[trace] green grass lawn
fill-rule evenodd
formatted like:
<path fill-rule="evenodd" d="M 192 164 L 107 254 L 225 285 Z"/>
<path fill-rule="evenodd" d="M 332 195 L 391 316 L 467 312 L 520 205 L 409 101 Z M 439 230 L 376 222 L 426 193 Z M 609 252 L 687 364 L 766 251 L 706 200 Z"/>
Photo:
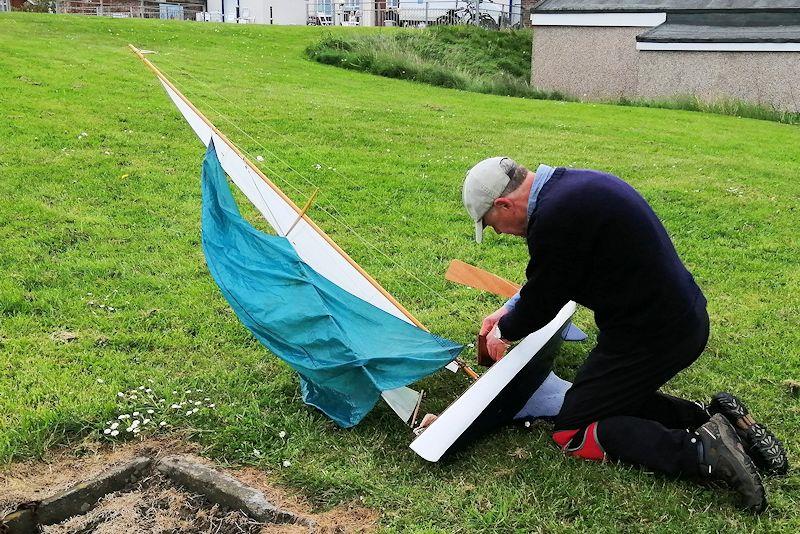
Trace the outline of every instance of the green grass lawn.
<path fill-rule="evenodd" d="M 539 163 L 603 169 L 628 180 L 652 203 L 708 298 L 713 334 L 703 358 L 669 385 L 669 392 L 701 399 L 720 389 L 738 392 L 786 443 L 794 463 L 800 462 L 800 403 L 781 382 L 800 378 L 800 259 L 798 233 L 800 128 L 783 124 L 690 112 L 508 98 L 443 89 L 339 69 L 305 60 L 303 50 L 330 30 L 11 14 L 0 15 L 0 462 L 40 456 L 50 447 L 98 437 L 107 420 L 137 405 L 119 404 L 115 393 L 145 384 L 170 402 L 199 387 L 218 407 L 171 421 L 220 461 L 258 465 L 324 508 L 355 500 L 380 511 L 385 528 L 424 531 L 799 531 L 800 527 L 800 476 L 795 468 L 787 478 L 768 481 L 771 509 L 759 519 L 744 515 L 730 505 L 731 496 L 623 466 L 590 464 L 566 458 L 550 443 L 548 428 L 509 429 L 439 465 L 427 464 L 407 448 L 411 436 L 385 406 L 379 406 L 358 427 L 344 432 L 301 402 L 295 374 L 258 344 L 238 322 L 207 273 L 199 243 L 199 174 L 203 148 L 149 71 L 127 50 L 127 42 L 159 53 L 152 60 L 248 154 L 265 158 L 261 166 L 300 204 L 317 186 L 321 190 L 311 216 L 436 334 L 470 343 L 481 319 L 501 301 L 446 283 L 442 277 L 449 259 L 459 258 L 520 281 L 527 254 L 521 241 L 491 236 L 479 247 L 459 200 L 464 171 L 483 157 L 504 153 L 533 166 Z M 441 410 L 466 387 L 465 378 L 443 373 L 423 381 L 429 410 Z M 563 348 L 557 365 L 560 375 L 571 379 L 590 343 Z M 591 313 L 582 309 L 575 322 L 595 337 Z M 68 330 L 78 338 L 60 343 L 53 335 Z"/>

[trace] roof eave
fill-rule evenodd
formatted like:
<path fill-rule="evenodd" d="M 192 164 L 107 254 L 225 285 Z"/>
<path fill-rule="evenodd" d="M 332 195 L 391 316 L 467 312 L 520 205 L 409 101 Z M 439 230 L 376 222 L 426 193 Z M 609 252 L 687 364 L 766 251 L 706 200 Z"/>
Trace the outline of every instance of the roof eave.
<path fill-rule="evenodd" d="M 636 42 L 662 43 L 800 43 L 800 39 L 763 38 L 684 38 L 680 39 L 670 38 L 643 38 L 637 35 Z"/>

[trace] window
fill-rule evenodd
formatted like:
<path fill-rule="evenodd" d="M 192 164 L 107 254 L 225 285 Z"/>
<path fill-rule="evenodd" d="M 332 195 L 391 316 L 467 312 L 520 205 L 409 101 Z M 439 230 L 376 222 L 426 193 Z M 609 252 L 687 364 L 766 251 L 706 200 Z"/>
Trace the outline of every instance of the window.
<path fill-rule="evenodd" d="M 312 4 L 313 8 L 312 8 L 315 13 L 323 13 L 327 15 L 333 15 L 333 0 L 317 0 L 316 4 Z"/>
<path fill-rule="evenodd" d="M 159 19 L 172 19 L 183 20 L 184 16 L 184 9 L 182 5 L 176 4 L 161 3 L 159 6 Z"/>

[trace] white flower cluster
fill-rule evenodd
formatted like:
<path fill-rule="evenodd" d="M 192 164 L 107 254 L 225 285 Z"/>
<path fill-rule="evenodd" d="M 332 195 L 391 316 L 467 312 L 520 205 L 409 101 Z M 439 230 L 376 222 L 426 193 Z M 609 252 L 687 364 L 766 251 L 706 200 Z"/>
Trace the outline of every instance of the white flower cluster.
<path fill-rule="evenodd" d="M 94 301 L 89 301 L 88 300 L 87 305 L 97 307 L 112 312 L 116 311 L 116 308 L 113 307 L 102 303 L 98 303 Z"/>
<path fill-rule="evenodd" d="M 186 390 L 181 399 L 168 405 L 167 399 L 157 396 L 152 388 L 141 385 L 139 387 L 125 392 L 121 391 L 116 394 L 118 402 L 124 403 L 130 408 L 137 408 L 117 416 L 117 421 L 108 421 L 103 431 L 103 435 L 109 438 L 114 438 L 120 435 L 125 436 L 136 436 L 149 429 L 153 432 L 171 425 L 170 419 L 192 416 L 203 410 L 211 410 L 217 407 L 208 396 L 201 400 L 183 397 L 202 392 L 202 390 Z M 178 391 L 173 389 L 172 394 L 178 397 Z"/>
<path fill-rule="evenodd" d="M 116 308 L 110 305 L 101 302 L 95 301 L 93 293 L 89 292 L 85 296 L 93 298 L 87 301 L 87 306 L 97 308 L 111 312 L 116 311 Z M 112 295 L 110 294 L 104 297 L 107 301 Z M 116 291 L 112 292 L 116 294 Z"/>

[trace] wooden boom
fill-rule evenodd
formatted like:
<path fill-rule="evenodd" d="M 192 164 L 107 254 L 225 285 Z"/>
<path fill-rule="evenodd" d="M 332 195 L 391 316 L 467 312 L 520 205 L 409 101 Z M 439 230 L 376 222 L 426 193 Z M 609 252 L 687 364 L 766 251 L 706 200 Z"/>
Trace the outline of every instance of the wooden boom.
<path fill-rule="evenodd" d="M 518 292 L 520 286 L 498 276 L 459 260 L 452 260 L 445 275 L 446 279 L 453 282 L 501 296 L 506 298 L 510 298 Z"/>

